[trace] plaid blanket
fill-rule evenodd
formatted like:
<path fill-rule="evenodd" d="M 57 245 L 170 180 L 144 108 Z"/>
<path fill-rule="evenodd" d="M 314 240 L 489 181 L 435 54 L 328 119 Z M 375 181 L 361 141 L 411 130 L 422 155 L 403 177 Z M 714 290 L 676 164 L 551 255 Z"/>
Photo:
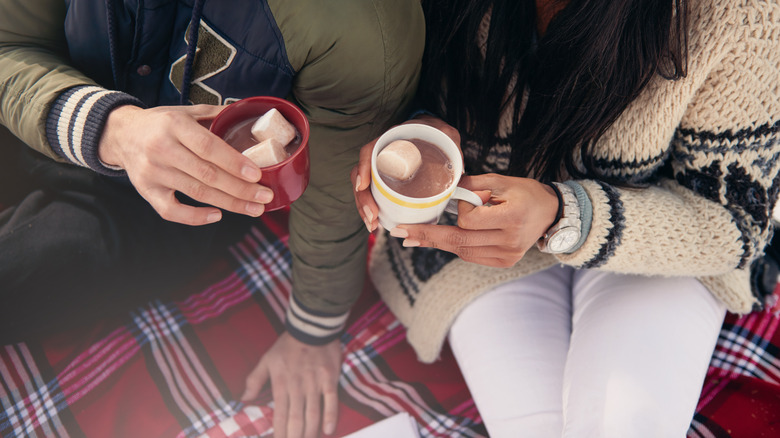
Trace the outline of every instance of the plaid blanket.
<path fill-rule="evenodd" d="M 0 437 L 221 437 L 272 436 L 273 405 L 269 389 L 256 402 L 239 403 L 245 377 L 283 329 L 284 311 L 290 289 L 290 256 L 286 244 L 285 213 L 264 215 L 264 220 L 215 259 L 211 267 L 169 301 L 155 301 L 128 312 L 124 320 L 103 321 L 88 329 L 53 335 L 41 342 L 0 346 Z M 419 363 L 405 340 L 405 331 L 368 285 L 349 320 L 342 342 L 345 358 L 339 383 L 340 395 L 339 421 L 335 436 L 342 436 L 399 412 L 408 412 L 418 421 L 421 437 L 481 437 L 487 434 L 450 351 L 446 347 L 440 360 L 430 365 Z M 724 324 L 688 437 L 737 437 L 780 436 L 780 388 L 778 314 L 763 311 L 740 318 L 730 314 Z"/>

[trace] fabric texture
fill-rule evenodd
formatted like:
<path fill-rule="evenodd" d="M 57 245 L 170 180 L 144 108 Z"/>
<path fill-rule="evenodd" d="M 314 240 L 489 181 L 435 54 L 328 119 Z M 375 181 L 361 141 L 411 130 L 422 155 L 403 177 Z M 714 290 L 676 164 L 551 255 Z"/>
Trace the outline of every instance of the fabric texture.
<path fill-rule="evenodd" d="M 7 161 L 0 161 L 0 175 L 10 170 L 14 177 L 13 186 L 3 185 L 2 194 L 17 193 L 0 215 L 0 343 L 10 342 L 55 328 L 63 330 L 87 315 L 123 313 L 129 303 L 142 304 L 152 296 L 162 296 L 186 282 L 194 272 L 209 264 L 212 250 L 221 248 L 246 230 L 253 221 L 238 215 L 224 215 L 224 223 L 197 227 L 162 220 L 134 188 L 120 180 L 116 181 L 85 168 L 57 163 L 4 136 L 7 131 L 0 128 L 0 142 L 3 151 L 19 151 Z"/>
<path fill-rule="evenodd" d="M 167 299 L 153 300 L 142 306 L 130 307 L 121 319 L 98 318 L 84 329 L 53 333 L 41 339 L 0 346 L 0 437 L 225 437 L 272 436 L 273 407 L 267 388 L 256 401 L 244 404 L 238 402 L 246 375 L 282 329 L 291 275 L 285 211 L 263 216 L 263 221 L 222 251 L 214 252 L 211 264 Z M 421 365 L 405 339 L 404 329 L 371 287 L 367 287 L 349 319 L 347 331 L 341 337 L 345 358 L 339 385 L 339 424 L 334 436 L 343 436 L 398 412 L 407 411 L 417 420 L 422 437 L 486 437 L 486 431 L 448 347 L 444 347 L 439 362 Z M 741 317 L 729 313 L 722 328 L 688 438 L 748 438 L 780 435 L 780 317 L 773 311 L 761 311 Z"/>
<path fill-rule="evenodd" d="M 110 176 L 125 173 L 99 162 L 97 150 L 100 134 L 112 107 L 122 104 L 153 106 L 179 104 L 185 74 L 192 74 L 188 101 L 199 104 L 224 105 L 249 96 L 269 95 L 290 99 L 304 111 L 310 123 L 309 148 L 311 167 L 308 189 L 293 205 L 290 216 L 290 245 L 293 256 L 294 294 L 310 320 L 320 314 L 344 316 L 355 302 L 364 282 L 368 234 L 355 208 L 348 173 L 357 162 L 359 148 L 405 117 L 417 85 L 424 41 L 423 19 L 419 1 L 391 2 L 352 0 L 325 2 L 313 0 L 277 1 L 240 1 L 227 7 L 219 1 L 198 2 L 203 6 L 195 32 L 188 32 L 194 9 L 189 2 L 166 2 L 79 0 L 64 3 L 58 0 L 10 1 L 0 6 L 0 121 L 32 148 L 56 160 L 87 167 Z M 197 35 L 197 48 L 189 44 L 189 36 Z M 300 338 L 315 337 L 311 331 Z"/>
<path fill-rule="evenodd" d="M 87 167 L 99 173 L 111 176 L 122 176 L 126 173 L 121 169 L 114 166 L 108 166 L 100 161 L 97 148 L 107 117 L 111 110 L 122 105 L 145 106 L 140 100 L 128 94 L 106 90 L 100 87 L 86 86 L 70 88 L 56 99 L 47 118 L 46 129 L 49 142 L 53 150 L 61 157 L 76 165 Z"/>
<path fill-rule="evenodd" d="M 291 288 L 291 255 L 287 246 L 287 210 L 271 213 L 233 244 L 214 254 L 212 264 L 168 299 L 153 300 L 141 306 L 128 308 L 123 318 L 98 319 L 87 327 L 62 333 L 55 330 L 41 340 L 0 346 L 0 437 L 227 437 L 272 436 L 273 406 L 270 389 L 266 388 L 254 402 L 239 403 L 247 374 L 284 329 L 284 317 Z M 483 437 L 486 433 L 453 360 L 434 366 L 419 364 L 404 340 L 404 330 L 371 288 L 367 288 L 341 335 L 344 357 L 339 384 L 339 424 L 334 436 L 342 436 L 399 412 L 410 412 L 417 420 L 422 436 Z"/>
<path fill-rule="evenodd" d="M 399 240 L 381 234 L 373 251 L 370 275 L 384 300 L 409 330 L 408 338 L 422 361 L 430 362 L 436 358 L 454 316 L 473 298 L 500 283 L 560 263 L 579 268 L 598 269 L 629 274 L 697 277 L 732 312 L 745 315 L 760 304 L 750 289 L 750 264 L 760 256 L 772 232 L 769 218 L 777 201 L 780 142 L 780 99 L 776 98 L 780 81 L 780 5 L 770 1 L 743 2 L 723 0 L 690 2 L 688 76 L 672 82 L 656 76 L 592 148 L 600 173 L 641 188 L 622 188 L 592 179 L 579 180 L 593 207 L 591 230 L 580 248 L 570 254 L 544 255 L 532 248 L 514 267 L 507 269 L 484 268 L 432 249 L 402 247 Z M 461 132 L 466 166 L 470 173 L 502 172 L 508 168 L 511 119 L 503 120 L 487 159 L 479 162 L 467 132 Z"/>
<path fill-rule="evenodd" d="M 682 437 L 689 428 L 709 363 L 725 314 L 725 307 L 693 278 L 653 278 L 591 270 L 578 270 L 559 265 L 501 285 L 479 296 L 457 316 L 447 338 L 491 438 L 514 438 L 518 436 L 568 438 L 594 437 L 605 438 L 637 438 Z M 646 326 L 664 321 L 649 331 Z"/>

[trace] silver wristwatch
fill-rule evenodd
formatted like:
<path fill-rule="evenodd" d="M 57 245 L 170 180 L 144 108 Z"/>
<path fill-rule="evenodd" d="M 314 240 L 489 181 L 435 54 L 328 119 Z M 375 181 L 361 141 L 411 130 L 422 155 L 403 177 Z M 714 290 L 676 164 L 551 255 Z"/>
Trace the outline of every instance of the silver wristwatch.
<path fill-rule="evenodd" d="M 560 192 L 563 204 L 563 211 L 560 220 L 546 231 L 544 235 L 537 241 L 537 246 L 540 251 L 548 253 L 564 253 L 572 249 L 577 243 L 581 236 L 581 227 L 580 208 L 578 200 L 572 188 L 563 183 L 553 182 L 555 186 Z"/>

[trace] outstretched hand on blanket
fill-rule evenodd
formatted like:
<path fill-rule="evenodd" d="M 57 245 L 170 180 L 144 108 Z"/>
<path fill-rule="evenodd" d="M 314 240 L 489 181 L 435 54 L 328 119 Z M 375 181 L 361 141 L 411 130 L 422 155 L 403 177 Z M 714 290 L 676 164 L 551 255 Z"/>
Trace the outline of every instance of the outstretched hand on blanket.
<path fill-rule="evenodd" d="M 262 358 L 246 379 L 246 389 L 240 400 L 248 401 L 256 397 L 266 382 L 270 379 L 274 404 L 273 426 L 275 438 L 312 438 L 318 436 L 318 429 L 322 418 L 322 430 L 325 435 L 331 435 L 335 430 L 338 411 L 338 396 L 337 387 L 341 363 L 341 345 L 338 339 L 322 346 L 309 345 L 299 342 L 285 331 Z"/>

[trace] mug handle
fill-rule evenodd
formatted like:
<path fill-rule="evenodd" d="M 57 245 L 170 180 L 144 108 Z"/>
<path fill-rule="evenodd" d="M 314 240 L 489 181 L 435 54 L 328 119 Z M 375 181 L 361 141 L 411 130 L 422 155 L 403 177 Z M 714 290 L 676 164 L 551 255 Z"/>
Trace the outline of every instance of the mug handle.
<path fill-rule="evenodd" d="M 458 214 L 458 205 L 457 201 L 462 200 L 470 203 L 475 206 L 480 206 L 484 205 L 480 197 L 475 193 L 469 190 L 462 187 L 456 187 L 446 206 L 445 211 L 452 214 Z"/>

